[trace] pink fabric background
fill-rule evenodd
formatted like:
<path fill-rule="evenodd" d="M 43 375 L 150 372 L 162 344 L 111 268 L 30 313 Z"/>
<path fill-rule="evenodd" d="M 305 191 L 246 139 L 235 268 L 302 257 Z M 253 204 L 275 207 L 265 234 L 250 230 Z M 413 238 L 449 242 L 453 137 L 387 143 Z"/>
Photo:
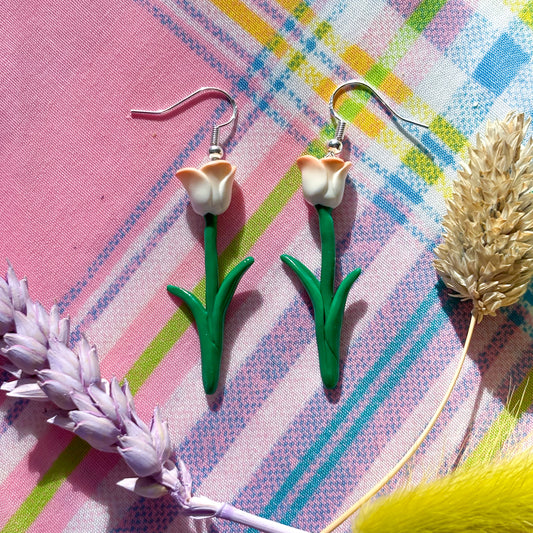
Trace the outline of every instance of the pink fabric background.
<path fill-rule="evenodd" d="M 347 126 L 347 157 L 353 162 L 343 204 L 335 211 L 339 269 L 343 275 L 359 265 L 364 269 L 350 297 L 342 339 L 344 370 L 342 386 L 332 395 L 325 394 L 319 379 L 312 317 L 301 287 L 278 260 L 281 253 L 291 253 L 316 271 L 321 261 L 316 217 L 297 190 L 246 252 L 257 260 L 240 284 L 227 316 L 223 391 L 209 400 L 201 389 L 197 331 L 190 326 L 142 384 L 135 398 L 140 415 L 147 421 L 158 404 L 170 424 L 175 451 L 191 466 L 196 492 L 310 531 L 320 530 L 383 475 L 413 442 L 439 402 L 455 366 L 469 318 L 469 305 L 449 301 L 432 267 L 432 250 L 439 237 L 445 187 L 449 187 L 466 146 L 489 118 L 502 118 L 509 109 L 533 110 L 530 75 L 533 34 L 522 14 L 506 4 L 471 1 L 368 1 L 340 3 L 326 0 L 304 3 L 315 18 L 297 18 L 297 5 L 282 1 L 232 3 L 175 1 L 13 2 L 0 0 L 0 257 L 9 258 L 19 276 L 27 276 L 32 296 L 48 307 L 60 300 L 75 329 L 98 344 L 103 376 L 124 376 L 176 312 L 176 301 L 166 294 L 167 282 L 191 289 L 203 278 L 202 220 L 188 207 L 178 214 L 167 233 L 157 234 L 156 225 L 189 200 L 177 179 L 161 184 L 179 165 L 198 167 L 207 160 L 209 130 L 222 106 L 219 98 L 201 98 L 168 120 L 131 119 L 130 108 L 163 108 L 202 86 L 218 86 L 236 95 L 240 117 L 235 131 L 221 130 L 229 161 L 238 166 L 232 206 L 219 220 L 219 250 L 223 251 L 243 227 L 253 233 L 253 216 L 312 141 L 323 147 L 329 109 L 310 66 L 334 85 L 362 75 L 342 53 L 342 42 L 357 46 L 401 81 L 397 91 L 388 87 L 387 99 L 403 113 L 433 124 L 429 132 L 411 131 L 428 146 L 443 177 L 441 184 L 406 163 L 405 151 L 412 148 L 373 102 L 365 109 L 387 124 L 382 135 L 371 136 L 366 118 Z M 465 442 L 471 451 L 504 409 L 510 390 L 523 381 L 533 365 L 531 290 L 515 308 L 483 322 L 455 394 L 410 471 L 415 480 L 456 459 Z M 222 522 L 195 523 L 179 516 L 168 502 L 147 502 L 114 485 L 130 472 L 116 456 L 90 451 L 26 529 L 32 532 L 239 532 L 245 528 Z M 70 441 L 70 435 L 46 424 L 43 404 L 27 405 L 0 395 L 3 415 L 0 437 L 0 524 L 4 527 L 38 485 Z M 252 14 L 279 33 L 282 42 L 305 55 L 307 71 L 295 68 L 290 56 L 261 43 Z M 483 61 L 503 43 L 514 51 L 504 65 Z M 466 144 L 456 150 L 436 119 L 442 118 Z M 525 436 L 532 427 L 528 408 L 512 438 Z M 321 41 L 316 37 L 319 22 L 328 22 L 332 30 Z M 502 87 L 490 87 L 490 67 L 499 72 Z M 428 24 L 414 31 L 413 12 Z"/>

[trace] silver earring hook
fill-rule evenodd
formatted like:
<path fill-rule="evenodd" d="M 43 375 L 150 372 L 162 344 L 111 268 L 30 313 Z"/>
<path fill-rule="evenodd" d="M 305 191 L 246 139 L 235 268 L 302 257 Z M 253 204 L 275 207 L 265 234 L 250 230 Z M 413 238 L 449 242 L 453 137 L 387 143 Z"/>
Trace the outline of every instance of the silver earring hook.
<path fill-rule="evenodd" d="M 131 115 L 158 116 L 163 115 L 172 111 L 182 104 L 196 96 L 198 94 L 205 91 L 211 91 L 218 92 L 224 95 L 231 105 L 233 110 L 231 117 L 226 122 L 219 124 L 213 126 L 209 151 L 209 158 L 212 160 L 222 159 L 223 155 L 223 150 L 219 144 L 219 129 L 230 124 L 236 119 L 238 112 L 236 101 L 234 99 L 229 93 L 222 89 L 215 87 L 202 87 L 167 108 L 159 110 L 151 110 L 131 109 Z"/>
<path fill-rule="evenodd" d="M 378 102 L 395 118 L 408 123 L 428 129 L 428 125 L 403 117 L 393 110 L 375 88 L 363 81 L 353 79 L 346 82 L 336 88 L 331 97 L 329 103 L 330 114 L 337 122 L 335 138 L 328 142 L 328 152 L 327 156 L 332 157 L 339 153 L 342 148 L 342 142 L 344 138 L 344 133 L 347 123 L 336 111 L 334 107 L 336 99 L 339 95 L 349 89 L 355 89 L 360 88 L 366 90 L 371 93 Z"/>

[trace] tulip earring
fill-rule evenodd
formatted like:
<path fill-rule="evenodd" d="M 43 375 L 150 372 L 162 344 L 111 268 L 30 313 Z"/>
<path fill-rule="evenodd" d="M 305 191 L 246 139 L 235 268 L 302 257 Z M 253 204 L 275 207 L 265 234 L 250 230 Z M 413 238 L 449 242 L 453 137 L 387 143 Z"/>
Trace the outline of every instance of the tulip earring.
<path fill-rule="evenodd" d="M 361 88 L 370 91 L 380 104 L 395 117 L 401 120 L 427 128 L 427 126 L 401 117 L 390 108 L 370 85 L 356 80 L 351 80 L 337 87 L 329 101 L 330 113 L 337 124 L 335 138 L 328 142 L 327 153 L 322 160 L 308 154 L 297 158 L 297 164 L 302 174 L 302 187 L 305 200 L 315 206 L 318 214 L 322 253 L 321 276 L 320 282 L 309 268 L 293 257 L 285 254 L 280 259 L 293 270 L 300 280 L 308 294 L 313 306 L 320 371 L 323 383 L 326 388 L 331 389 L 337 385 L 340 373 L 340 336 L 348 293 L 361 272 L 359 268 L 351 272 L 340 284 L 336 292 L 334 286 L 336 262 L 336 247 L 332 210 L 342 202 L 346 178 L 352 163 L 345 162 L 337 156 L 341 151 L 346 123 L 335 111 L 334 106 L 337 96 L 348 89 Z"/>
<path fill-rule="evenodd" d="M 232 187 L 236 168 L 223 159 L 223 150 L 219 144 L 219 129 L 233 122 L 237 115 L 237 106 L 235 101 L 226 91 L 212 87 L 202 87 L 167 109 L 156 111 L 132 110 L 132 115 L 161 115 L 172 111 L 179 105 L 204 91 L 215 91 L 223 94 L 232 105 L 233 111 L 231 118 L 222 124 L 213 127 L 209 156 L 210 161 L 199 169 L 193 168 L 182 168 L 176 174 L 188 192 L 193 210 L 205 218 L 204 238 L 205 258 L 205 292 L 206 306 L 192 293 L 184 289 L 171 285 L 167 286 L 168 291 L 182 299 L 188 306 L 197 325 L 200 341 L 203 385 L 206 394 L 212 394 L 217 390 L 223 344 L 223 334 L 226 311 L 241 278 L 254 261 L 253 257 L 248 257 L 235 266 L 219 285 L 219 275 L 217 245 L 217 216 L 225 212 L 231 201 Z"/>

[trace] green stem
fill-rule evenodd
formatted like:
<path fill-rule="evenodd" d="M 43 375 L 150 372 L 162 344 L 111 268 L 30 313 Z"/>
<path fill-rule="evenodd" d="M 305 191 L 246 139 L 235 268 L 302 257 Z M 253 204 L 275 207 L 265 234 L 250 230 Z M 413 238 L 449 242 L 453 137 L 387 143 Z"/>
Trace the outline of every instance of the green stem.
<path fill-rule="evenodd" d="M 217 242 L 217 216 L 209 213 L 205 217 L 204 242 L 206 282 L 206 316 L 205 327 L 206 331 L 200 332 L 201 342 L 202 374 L 204 389 L 207 394 L 212 394 L 216 391 L 219 377 L 222 345 L 223 325 L 215 323 L 216 298 L 219 288 L 219 276 Z"/>
<path fill-rule="evenodd" d="M 211 317 L 214 309 L 216 296 L 219 288 L 219 272 L 218 263 L 217 240 L 217 216 L 209 213 L 205 217 L 204 241 L 205 257 L 206 287 L 206 310 L 209 317 Z"/>
<path fill-rule="evenodd" d="M 320 289 L 323 305 L 323 317 L 315 317 L 315 323 L 321 375 L 324 385 L 330 389 L 335 387 L 339 378 L 339 363 L 338 344 L 331 337 L 331 331 L 325 327 L 330 311 L 334 295 L 334 286 L 336 263 L 336 248 L 334 226 L 331 208 L 321 205 L 316 205 L 318 215 L 321 241 L 321 266 Z"/>
<path fill-rule="evenodd" d="M 334 285 L 336 261 L 336 249 L 334 225 L 331 208 L 320 205 L 316 205 L 319 218 L 319 226 L 320 230 L 322 259 L 321 262 L 321 268 L 320 289 L 324 306 L 324 313 L 327 317 L 334 295 Z"/>

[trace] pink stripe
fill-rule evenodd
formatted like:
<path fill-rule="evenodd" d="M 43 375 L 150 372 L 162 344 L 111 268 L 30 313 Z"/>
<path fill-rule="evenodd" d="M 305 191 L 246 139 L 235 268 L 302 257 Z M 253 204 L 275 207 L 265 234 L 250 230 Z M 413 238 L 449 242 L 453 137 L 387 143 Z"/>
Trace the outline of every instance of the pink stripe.
<path fill-rule="evenodd" d="M 148 419 L 155 404 L 164 405 L 169 396 L 173 393 L 183 378 L 197 362 L 198 344 L 197 333 L 190 327 L 178 344 L 176 344 L 138 393 L 136 400 L 140 415 Z M 175 310 L 175 306 L 165 294 L 166 290 L 162 287 L 157 296 L 146 306 L 114 348 L 108 353 L 102 364 L 102 372 L 104 376 L 110 375 L 109 370 L 116 375 L 124 375 L 118 369 L 126 371 L 140 353 L 154 336 Z M 263 251 L 262 256 L 257 258 L 259 268 L 253 274 L 249 271 L 250 279 L 244 278 L 239 290 L 244 292 L 256 285 L 269 265 L 278 261 L 279 253 L 284 251 L 290 239 L 279 239 L 280 232 L 286 233 L 289 227 L 295 235 L 307 222 L 307 210 L 300 195 L 296 193 L 279 216 L 269 228 L 252 252 Z M 69 501 L 68 510 L 63 507 L 64 484 L 39 516 L 39 523 L 46 524 L 51 517 L 62 522 L 64 527 L 80 507 L 92 493 L 77 497 L 75 501 Z M 268 183 L 264 180 L 265 185 L 258 187 L 255 179 L 247 179 L 243 187 L 251 187 L 246 192 L 247 210 L 254 211 L 264 199 Z M 238 217 L 227 216 L 225 222 L 222 215 L 220 219 L 220 248 L 225 247 L 239 228 Z M 96 487 L 108 470 L 103 471 L 98 475 L 91 463 L 92 459 L 88 457 L 83 460 L 78 469 L 93 478 L 91 486 Z M 293 149 L 298 155 L 302 149 L 292 138 L 283 136 L 279 142 L 278 150 L 283 146 L 284 150 Z M 187 258 L 177 268 L 171 277 L 194 272 Z M 260 177 L 273 168 L 265 160 L 257 169 L 254 174 Z M 128 344 L 128 354 L 136 354 L 128 360 L 124 355 L 124 339 L 129 339 L 137 344 L 137 348 Z M 199 255 L 194 259 L 203 264 L 203 253 L 199 244 L 190 255 Z M 191 358 L 183 357 L 183 353 L 194 353 L 195 357 Z M 234 305 L 228 314 L 229 320 L 236 309 Z M 264 246 L 264 237 L 268 237 L 269 246 Z M 148 334 L 147 323 L 154 329 Z M 61 517 L 57 517 L 59 508 Z M 304 208 L 305 216 L 301 216 Z"/>
<path fill-rule="evenodd" d="M 1 177 L 2 197 L 11 199 L 4 207 L 4 233 L 18 238 L 6 240 L 3 253 L 13 261 L 19 274 L 28 274 L 35 297 L 48 306 L 86 274 L 87 268 L 119 226 L 171 162 L 177 150 L 181 150 L 220 101 L 211 99 L 202 103 L 201 109 L 189 108 L 179 115 L 186 128 L 178 128 L 175 120 L 157 122 L 127 119 L 132 106 L 156 107 L 175 100 L 179 94 L 191 92 L 202 84 L 228 88 L 228 81 L 206 63 L 197 69 L 198 56 L 176 39 L 169 39 L 169 32 L 139 5 L 124 1 L 114 4 L 114 16 L 108 16 L 109 5 L 105 2 L 94 2 L 85 17 L 80 17 L 78 5 L 58 1 L 53 2 L 15 11 L 4 22 L 4 32 L 12 54 L 3 64 L 4 91 L 17 96 L 18 114 L 3 109 L 6 120 L 2 121 L 3 167 L 10 170 Z M 131 241 L 163 203 L 175 183 L 149 210 L 86 289 L 86 293 L 103 278 Z M 226 64 L 229 58 L 221 50 L 209 47 L 220 62 Z M 37 108 L 35 94 L 47 94 L 45 108 Z M 180 60 L 180 69 L 161 67 L 175 64 L 177 56 Z M 196 41 L 206 43 L 200 34 L 195 34 Z M 32 132 L 32 142 L 21 136 Z M 60 17 L 50 17 L 49 12 L 60 13 Z M 121 64 L 120 77 L 116 73 L 116 66 Z"/>
<path fill-rule="evenodd" d="M 405 22 L 401 15 L 394 9 L 388 5 L 384 5 L 378 17 L 378 22 L 371 24 L 367 31 L 358 42 L 358 46 L 367 52 L 372 58 L 380 58 L 385 52 L 390 42 L 394 37 Z M 383 20 L 387 20 L 387 24 L 379 23 Z"/>
<path fill-rule="evenodd" d="M 431 260 L 428 253 L 417 259 L 416 265 L 399 265 L 394 269 L 407 274 L 413 267 L 421 276 L 418 280 L 419 292 L 415 301 L 407 299 L 405 295 L 410 291 L 408 284 L 400 283 L 393 296 L 388 298 L 382 309 L 376 313 L 359 337 L 355 348 L 350 349 L 345 362 L 340 402 L 331 404 L 319 393 L 311 399 L 294 420 L 290 429 L 270 451 L 249 485 L 242 490 L 238 504 L 259 512 L 266 505 L 285 478 L 300 460 L 305 452 L 316 441 L 316 436 L 322 434 L 361 380 L 369 371 L 381 355 L 384 346 L 388 344 L 419 303 L 419 299 L 424 293 L 424 288 L 433 281 L 427 274 L 428 270 L 423 266 Z M 368 395 L 357 401 L 350 414 L 350 420 L 359 414 L 368 400 Z M 344 435 L 350 424 L 347 420 L 338 429 L 332 438 L 336 440 Z M 291 458 L 285 458 L 281 465 L 278 460 L 281 450 L 292 449 Z M 374 389 L 391 370 L 385 368 L 373 384 L 370 390 Z M 397 301 L 410 301 L 408 306 L 398 306 Z M 404 230 L 400 229 L 400 234 L 406 238 Z M 321 411 L 321 418 L 316 416 L 316 411 Z M 404 239 L 404 245 L 409 246 L 409 241 Z M 384 212 L 378 212 L 382 221 Z M 384 324 L 383 315 L 389 319 Z M 326 412 L 321 410 L 327 405 Z M 295 489 L 294 496 L 299 493 Z"/>
<path fill-rule="evenodd" d="M 228 87 L 227 80 L 206 65 L 198 72 L 198 56 L 176 39 L 169 39 L 168 31 L 134 2 L 115 3 L 113 10 L 122 16 L 110 16 L 107 2 L 96 3 L 80 18 L 78 5 L 53 1 L 12 11 L 4 26 L 8 46 L 12 51 L 11 60 L 3 63 L 4 74 L 0 80 L 10 81 L 9 94 L 16 94 L 21 113 L 3 112 L 10 120 L 2 122 L 3 166 L 11 170 L 0 179 L 3 198 L 10 198 L 3 211 L 4 233 L 17 237 L 6 240 L 3 253 L 12 259 L 18 273 L 29 275 L 32 296 L 48 307 L 78 279 L 82 278 L 101 247 L 172 160 L 177 147 L 182 148 L 219 102 L 215 100 L 205 101 L 202 112 L 189 108 L 179 117 L 189 128 L 176 128 L 176 121 L 160 122 L 127 120 L 128 110 L 135 105 L 155 106 L 176 100 L 176 87 L 185 92 L 195 90 L 199 84 Z M 2 501 L 2 519 L 4 523 L 28 495 L 70 440 L 70 435 L 55 428 L 46 432 L 32 452 L 18 465 L 6 482 L 10 496 Z M 161 207 L 173 190 L 171 186 L 148 211 L 141 222 L 123 242 L 86 290 L 88 295 L 95 283 L 99 284 L 134 238 Z M 46 109 L 37 108 L 35 94 L 46 94 Z M 175 63 L 176 56 L 180 58 L 180 69 L 161 67 Z M 223 63 L 228 60 L 218 48 L 214 53 Z M 33 135 L 31 144 L 21 135 L 29 130 Z M 32 55 L 33 63 L 28 62 L 23 49 Z M 116 76 L 117 65 L 123 65 L 120 78 Z M 61 17 L 50 17 L 49 12 L 60 13 Z M 108 118 L 102 130 L 102 116 Z"/>
<path fill-rule="evenodd" d="M 78 510 L 96 490 L 101 481 L 121 460 L 119 454 L 106 454 L 92 449 L 83 461 L 68 478 L 68 482 L 63 483 L 52 499 L 27 531 L 33 533 L 47 533 L 51 531 L 59 532 L 64 529 L 74 514 L 73 510 Z M 128 493 L 120 487 L 116 487 L 117 497 L 127 497 Z"/>
<path fill-rule="evenodd" d="M 167 278 L 163 280 L 160 289 L 134 320 L 117 343 L 105 356 L 102 366 L 103 375 L 112 375 L 123 377 L 139 356 L 167 323 L 176 310 L 177 300 L 167 294 L 166 285 L 170 283 L 191 290 L 204 275 L 204 259 L 202 230 L 203 224 L 202 219 L 191 210 L 190 214 L 198 242 L 190 252 Z M 277 177 L 282 175 L 288 170 L 281 168 L 281 162 L 278 168 L 267 160 L 263 160 L 250 176 L 238 186 L 229 210 L 218 218 L 218 247 L 221 251 L 230 243 L 247 219 L 262 203 L 271 191 L 272 185 L 263 177 L 271 173 Z M 284 217 L 282 226 L 276 220 L 260 239 L 261 246 L 255 246 L 251 254 L 262 248 L 267 236 L 270 245 L 270 238 L 276 245 L 288 243 L 307 222 L 307 210 L 298 191 L 288 204 L 293 207 L 287 215 L 287 205 L 279 216 Z M 251 280 L 260 280 L 260 272 L 265 272 L 264 259 L 257 257 L 256 262 L 246 274 L 239 287 L 238 294 L 251 287 Z M 272 149 L 291 151 L 296 159 L 302 149 L 293 138 L 284 134 Z M 277 257 L 268 255 L 269 265 Z M 279 238 L 280 232 L 284 232 L 284 239 Z M 243 206 L 244 196 L 247 202 Z M 196 354 L 198 348 L 192 348 Z M 233 216 L 234 211 L 238 216 Z"/>
<path fill-rule="evenodd" d="M 407 83 L 410 89 L 415 89 L 425 78 L 430 70 L 435 66 L 443 54 L 423 36 L 419 36 L 414 44 L 395 66 L 393 70 L 394 74 Z"/>
<path fill-rule="evenodd" d="M 279 256 L 286 250 L 287 244 L 291 239 L 279 238 L 290 227 L 291 233 L 300 231 L 307 222 L 306 217 L 301 216 L 302 206 L 302 200 L 298 194 L 292 198 L 251 251 L 257 261 L 243 279 L 240 285 L 236 296 L 252 290 L 257 286 L 268 270 L 274 267 L 279 261 Z M 184 359 L 192 359 L 186 371 L 194 364 L 198 364 L 199 344 L 195 331 L 193 335 L 183 337 L 175 348 L 154 371 L 138 392 L 138 399 L 139 403 L 155 404 L 159 403 L 173 393 L 176 388 L 176 384 L 169 380 L 169 375 L 176 376 L 182 376 Z M 234 301 L 228 310 L 227 323 L 231 325 L 231 318 L 237 309 Z M 225 353 L 226 357 L 231 357 L 231 354 Z M 189 354 L 194 354 L 191 358 Z"/>

